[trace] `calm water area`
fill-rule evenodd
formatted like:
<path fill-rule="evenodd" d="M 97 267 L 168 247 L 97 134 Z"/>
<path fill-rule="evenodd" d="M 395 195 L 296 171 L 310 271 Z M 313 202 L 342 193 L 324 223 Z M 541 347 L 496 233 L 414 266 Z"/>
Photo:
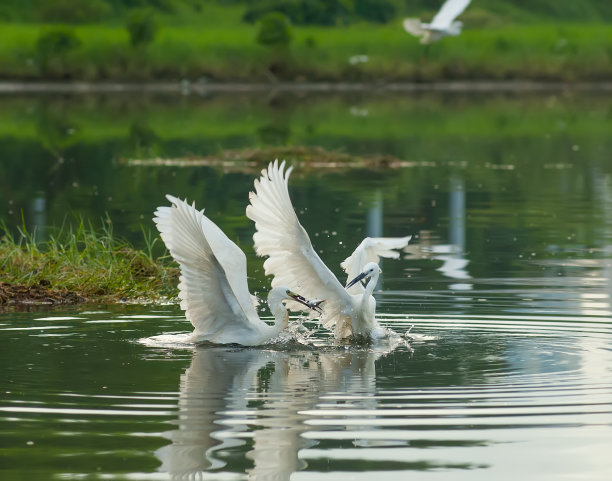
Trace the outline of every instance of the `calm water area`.
<path fill-rule="evenodd" d="M 464 480 L 612 480 L 612 98 L 601 93 L 558 91 L 528 93 L 297 94 L 150 95 L 146 94 L 0 96 L 0 219 L 12 230 L 23 224 L 43 240 L 80 217 L 98 224 L 110 218 L 115 232 L 144 248 L 143 231 L 153 230 L 152 214 L 168 193 L 194 200 L 247 253 L 250 289 L 263 297 L 270 284 L 252 247 L 253 224 L 244 216 L 249 194 L 261 165 L 237 164 L 186 165 L 185 160 L 213 156 L 224 150 L 271 146 L 318 146 L 358 155 L 387 154 L 402 161 L 393 168 L 354 168 L 323 164 L 296 164 L 289 187 L 299 217 L 324 261 L 342 280 L 340 263 L 365 236 L 414 236 L 398 260 L 384 260 L 377 294 L 377 318 L 400 336 L 368 345 L 339 345 L 312 320 L 297 340 L 256 348 L 183 344 L 179 335 L 192 330 L 176 303 L 56 308 L 0 311 L 0 480 L 86 480 L 247 479 L 280 480 Z"/>

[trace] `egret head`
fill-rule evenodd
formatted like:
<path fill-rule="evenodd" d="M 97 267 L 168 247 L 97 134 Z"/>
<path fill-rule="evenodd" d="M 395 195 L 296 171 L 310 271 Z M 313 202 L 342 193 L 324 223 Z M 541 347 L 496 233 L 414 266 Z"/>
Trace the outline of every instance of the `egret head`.
<path fill-rule="evenodd" d="M 362 272 L 348 283 L 346 286 L 347 289 L 351 287 L 360 281 L 364 281 L 366 284 L 372 278 L 378 279 L 379 274 L 382 272 L 378 264 L 374 262 L 370 262 L 364 266 L 364 268 Z"/>

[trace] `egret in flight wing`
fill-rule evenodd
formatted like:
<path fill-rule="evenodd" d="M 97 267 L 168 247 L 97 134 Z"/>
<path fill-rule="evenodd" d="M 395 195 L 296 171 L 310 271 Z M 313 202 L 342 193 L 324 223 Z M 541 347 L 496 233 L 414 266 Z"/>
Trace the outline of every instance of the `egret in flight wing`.
<path fill-rule="evenodd" d="M 470 0 L 447 0 L 442 6 L 440 10 L 434 17 L 431 23 L 422 23 L 420 19 L 416 18 L 408 18 L 404 20 L 403 25 L 404 29 L 409 33 L 418 37 L 422 37 L 420 42 L 423 44 L 429 44 L 437 41 L 446 36 L 458 36 L 461 32 L 462 22 L 454 20 L 469 6 Z"/>

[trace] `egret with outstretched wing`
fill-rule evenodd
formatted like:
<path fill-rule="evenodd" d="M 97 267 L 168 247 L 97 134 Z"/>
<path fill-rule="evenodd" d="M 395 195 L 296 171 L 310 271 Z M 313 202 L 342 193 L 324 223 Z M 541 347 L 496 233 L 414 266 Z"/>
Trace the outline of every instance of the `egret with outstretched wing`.
<path fill-rule="evenodd" d="M 288 300 L 308 304 L 308 301 L 285 286 L 277 285 L 268 293 L 268 304 L 276 322 L 271 327 L 259 318 L 247 286 L 246 255 L 215 224 L 193 205 L 169 195 L 167 199 L 172 203 L 171 207 L 165 206 L 157 208 L 153 219 L 167 248 L 180 267 L 179 297 L 181 301 L 180 306 L 195 329 L 190 339 L 195 342 L 206 341 L 222 344 L 261 345 L 278 336 L 288 323 L 288 312 L 281 301 Z"/>
<path fill-rule="evenodd" d="M 250 192 L 250 203 L 246 211 L 248 217 L 255 222 L 257 232 L 253 235 L 256 254 L 269 257 L 264 263 L 265 273 L 273 276 L 272 285 L 293 285 L 308 298 L 325 300 L 318 307 L 322 308 L 321 321 L 326 328 L 335 327 L 335 336 L 341 338 L 352 335 L 375 338 L 384 336 L 385 332 L 378 324 L 375 318 L 376 302 L 372 294 L 381 271 L 378 265 L 379 257 L 399 257 L 397 250 L 405 247 L 411 236 L 399 238 L 366 238 L 342 264 L 350 280 L 345 288 L 319 257 L 313 248 L 307 233 L 298 220 L 289 196 L 288 181 L 292 168 L 285 169 L 285 162 L 273 161 L 262 173 L 261 178 L 255 181 L 255 192 Z M 294 306 L 300 310 L 304 307 Z"/>
<path fill-rule="evenodd" d="M 435 42 L 446 36 L 458 36 L 461 32 L 462 22 L 454 20 L 469 6 L 470 0 L 447 0 L 442 6 L 440 10 L 434 17 L 431 23 L 422 23 L 420 19 L 416 18 L 406 18 L 403 23 L 404 28 L 408 33 L 421 38 L 421 43 L 428 44 Z"/>

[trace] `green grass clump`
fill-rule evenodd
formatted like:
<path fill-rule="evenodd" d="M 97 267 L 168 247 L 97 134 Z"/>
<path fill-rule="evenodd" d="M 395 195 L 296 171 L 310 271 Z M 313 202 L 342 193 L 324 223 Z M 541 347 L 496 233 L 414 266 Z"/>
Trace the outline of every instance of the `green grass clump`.
<path fill-rule="evenodd" d="M 175 295 L 178 269 L 171 264 L 169 256 L 153 257 L 154 247 L 159 238 L 144 232 L 146 249 L 142 251 L 136 249 L 126 241 L 114 237 L 111 223 L 107 219 L 99 230 L 82 221 L 75 227 L 62 228 L 54 235 L 43 241 L 38 241 L 36 233 L 29 233 L 22 227 L 15 236 L 4 226 L 0 226 L 0 281 L 8 285 L 46 287 L 50 290 L 59 291 L 67 290 L 75 293 L 85 300 L 109 302 L 134 299 L 156 299 L 164 295 Z"/>

